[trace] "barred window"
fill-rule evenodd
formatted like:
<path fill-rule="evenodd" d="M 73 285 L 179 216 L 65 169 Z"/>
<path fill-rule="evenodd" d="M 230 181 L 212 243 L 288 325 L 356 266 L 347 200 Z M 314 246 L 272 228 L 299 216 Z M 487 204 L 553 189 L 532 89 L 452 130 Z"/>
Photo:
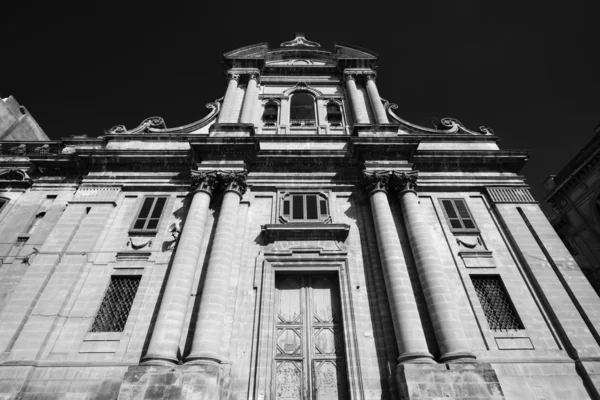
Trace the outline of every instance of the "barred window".
<path fill-rule="evenodd" d="M 167 197 L 162 196 L 154 197 L 149 196 L 144 198 L 142 205 L 135 220 L 132 230 L 143 231 L 155 231 L 157 230 L 161 215 L 167 200 Z"/>
<path fill-rule="evenodd" d="M 453 232 L 478 232 L 478 229 L 464 199 L 441 199 L 441 203 L 447 220 L 450 227 Z"/>
<path fill-rule="evenodd" d="M 125 327 L 133 301 L 135 297 L 141 278 L 140 276 L 112 276 L 109 286 L 93 324 L 90 332 L 122 332 Z"/>
<path fill-rule="evenodd" d="M 330 221 L 327 197 L 321 194 L 311 193 L 296 193 L 294 194 L 287 194 L 282 198 L 281 209 L 281 217 L 282 222 L 328 222 Z"/>
<path fill-rule="evenodd" d="M 501 279 L 499 275 L 485 275 L 483 276 L 471 276 L 474 287 L 491 330 L 510 330 L 525 329 L 520 319 Z"/>

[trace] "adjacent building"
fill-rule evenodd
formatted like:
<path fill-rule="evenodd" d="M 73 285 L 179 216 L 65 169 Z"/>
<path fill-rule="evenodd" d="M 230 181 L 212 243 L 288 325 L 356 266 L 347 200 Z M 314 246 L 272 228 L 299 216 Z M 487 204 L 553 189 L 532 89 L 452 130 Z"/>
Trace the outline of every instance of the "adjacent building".
<path fill-rule="evenodd" d="M 549 219 L 570 252 L 596 291 L 600 294 L 600 162 L 600 125 L 595 128 L 595 136 L 584 147 L 558 174 L 548 177 L 544 183 L 547 193 L 545 200 L 552 206 L 553 212 Z"/>
<path fill-rule="evenodd" d="M 171 128 L 159 117 L 148 118 L 135 128 L 118 126 L 102 137 L 75 136 L 55 141 L 32 136 L 10 145 L 0 158 L 0 398 L 39 399 L 481 399 L 600 399 L 600 300 L 534 200 L 520 172 L 528 158 L 527 152 L 501 149 L 491 128 L 468 129 L 456 119 L 445 118 L 433 129 L 402 120 L 395 105 L 381 98 L 377 84 L 378 56 L 371 51 L 338 43 L 329 50 L 301 35 L 272 49 L 266 42 L 226 52 L 224 97 L 208 104 L 208 115 L 188 125 Z"/>

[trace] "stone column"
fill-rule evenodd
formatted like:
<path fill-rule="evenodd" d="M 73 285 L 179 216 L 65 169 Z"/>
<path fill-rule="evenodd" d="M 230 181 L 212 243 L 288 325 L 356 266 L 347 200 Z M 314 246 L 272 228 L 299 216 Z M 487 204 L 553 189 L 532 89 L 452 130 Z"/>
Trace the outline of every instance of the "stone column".
<path fill-rule="evenodd" d="M 228 73 L 228 86 L 225 94 L 224 99 L 221 110 L 220 110 L 217 122 L 220 123 L 224 123 L 231 122 L 229 118 L 235 101 L 236 92 L 238 87 L 239 75 L 231 73 Z"/>
<path fill-rule="evenodd" d="M 432 238 L 431 230 L 421 211 L 416 190 L 417 171 L 409 173 L 394 172 L 393 183 L 398 193 L 407 232 L 418 273 L 425 297 L 440 352 L 440 362 L 457 362 L 474 361 L 475 357 L 470 351 L 461 324 L 457 306 L 454 301 L 451 290 L 436 248 L 436 243 Z"/>
<path fill-rule="evenodd" d="M 357 123 L 369 123 L 368 116 L 364 110 L 359 107 L 359 97 L 360 95 L 356 86 L 355 75 L 346 73 L 345 77 L 347 89 L 349 94 L 355 121 Z"/>
<path fill-rule="evenodd" d="M 201 245 L 207 219 L 209 206 L 216 177 L 216 173 L 202 173 L 192 170 L 192 182 L 193 196 L 183 228 L 181 232 L 165 290 L 163 295 L 147 352 L 142 360 L 142 364 L 178 364 L 178 356 L 179 345 L 192 288 L 197 263 L 201 250 Z"/>
<path fill-rule="evenodd" d="M 240 122 L 243 123 L 253 123 L 253 116 L 254 106 L 257 101 L 257 84 L 260 77 L 256 74 L 249 74 L 249 80 L 247 86 L 242 108 L 242 112 Z"/>
<path fill-rule="evenodd" d="M 219 177 L 220 185 L 225 188 L 209 261 L 205 280 L 200 301 L 200 305 L 191 350 L 186 359 L 186 363 L 221 362 L 220 349 L 223 332 L 225 313 L 229 292 L 230 271 L 234 249 L 239 205 L 242 197 L 246 190 L 246 171 L 222 173 Z"/>
<path fill-rule="evenodd" d="M 367 91 L 377 124 L 385 124 L 389 123 L 387 116 L 386 111 L 382 103 L 377 87 L 375 83 L 375 73 L 366 75 L 366 85 Z"/>
<path fill-rule="evenodd" d="M 400 354 L 397 362 L 426 363 L 431 363 L 433 358 L 428 349 L 414 294 L 390 206 L 388 202 L 387 192 L 390 172 L 364 172 L 366 187 L 369 193 L 377 240 L 392 317 L 398 347 Z"/>

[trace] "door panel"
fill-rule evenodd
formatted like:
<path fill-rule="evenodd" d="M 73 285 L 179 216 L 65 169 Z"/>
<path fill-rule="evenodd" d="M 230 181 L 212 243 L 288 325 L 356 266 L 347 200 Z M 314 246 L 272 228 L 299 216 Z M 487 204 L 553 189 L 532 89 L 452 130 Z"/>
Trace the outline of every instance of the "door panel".
<path fill-rule="evenodd" d="M 321 400 L 344 399 L 346 391 L 344 369 L 345 365 L 341 313 L 337 276 L 331 275 L 309 276 L 299 276 L 277 275 L 275 282 L 276 293 L 275 300 L 275 333 L 274 388 L 275 398 L 279 400 L 302 399 L 317 399 Z"/>

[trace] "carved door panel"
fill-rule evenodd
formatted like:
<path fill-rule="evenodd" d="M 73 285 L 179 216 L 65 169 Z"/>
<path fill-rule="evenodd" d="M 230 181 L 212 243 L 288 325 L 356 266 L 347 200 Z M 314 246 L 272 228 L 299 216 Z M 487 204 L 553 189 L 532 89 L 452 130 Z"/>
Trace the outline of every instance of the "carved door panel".
<path fill-rule="evenodd" d="M 346 398 L 342 326 L 341 311 L 337 279 L 334 275 L 310 276 L 294 276 L 282 275 L 276 277 L 275 333 L 274 388 L 274 398 L 278 400 L 305 399 L 326 400 Z"/>

